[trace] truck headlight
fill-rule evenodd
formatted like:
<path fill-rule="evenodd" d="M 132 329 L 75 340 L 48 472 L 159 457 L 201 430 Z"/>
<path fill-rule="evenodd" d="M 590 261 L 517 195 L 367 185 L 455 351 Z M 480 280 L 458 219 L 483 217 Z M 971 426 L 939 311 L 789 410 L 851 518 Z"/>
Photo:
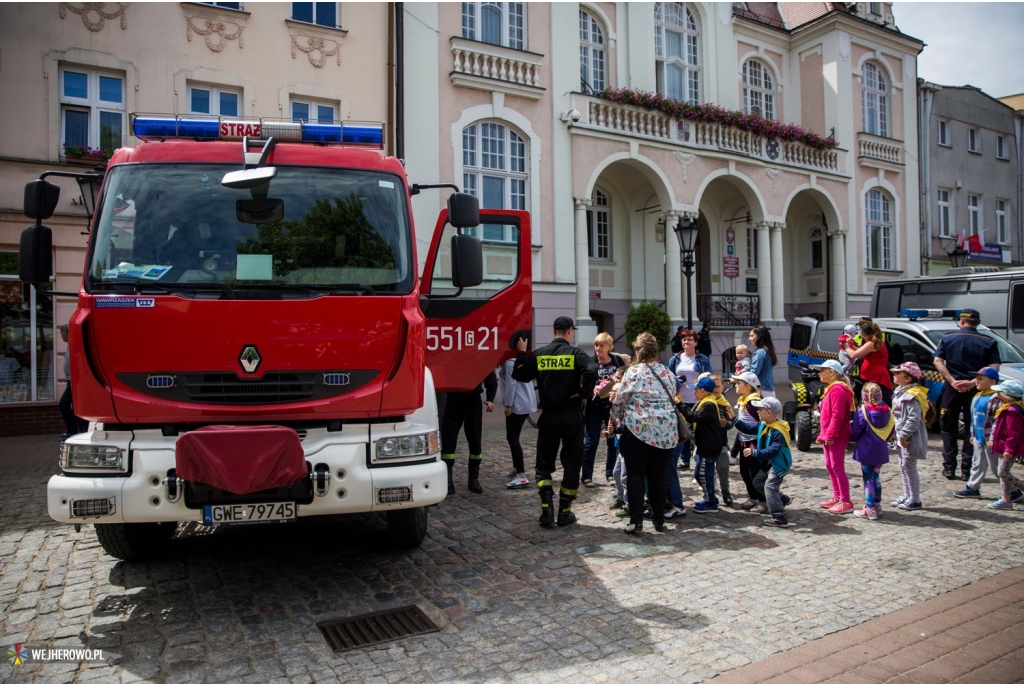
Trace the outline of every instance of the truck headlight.
<path fill-rule="evenodd" d="M 64 470 L 78 470 L 76 469 L 122 471 L 124 467 L 124 453 L 121 448 L 114 446 L 80 445 L 64 443 L 61 448 L 60 467 Z"/>
<path fill-rule="evenodd" d="M 439 439 L 437 430 L 424 434 L 387 438 L 376 442 L 376 460 L 382 460 L 403 459 L 423 457 L 439 452 Z"/>

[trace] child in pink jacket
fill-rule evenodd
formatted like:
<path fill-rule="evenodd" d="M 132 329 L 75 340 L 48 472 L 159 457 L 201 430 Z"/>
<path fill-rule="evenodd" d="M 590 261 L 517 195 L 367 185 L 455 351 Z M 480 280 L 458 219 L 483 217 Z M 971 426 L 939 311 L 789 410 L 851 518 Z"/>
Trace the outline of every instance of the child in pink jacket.
<path fill-rule="evenodd" d="M 999 510 L 1013 510 L 1012 491 L 1024 488 L 1024 482 L 1010 473 L 1016 458 L 1024 456 L 1024 385 L 1014 379 L 1007 379 L 994 387 L 1003 403 L 996 413 L 993 434 L 990 443 L 992 454 L 1000 457 L 998 473 L 1002 488 L 1002 497 L 989 504 L 989 508 Z"/>
<path fill-rule="evenodd" d="M 854 507 L 850 497 L 849 483 L 845 468 L 845 454 L 847 445 L 851 437 L 851 414 L 854 404 L 852 388 L 846 384 L 841 365 L 835 360 L 831 359 L 812 367 L 818 370 L 820 380 L 828 385 L 820 404 L 820 416 L 821 430 L 817 441 L 823 445 L 825 466 L 830 478 L 832 489 L 832 498 L 819 504 L 833 514 L 845 514 L 853 511 Z"/>

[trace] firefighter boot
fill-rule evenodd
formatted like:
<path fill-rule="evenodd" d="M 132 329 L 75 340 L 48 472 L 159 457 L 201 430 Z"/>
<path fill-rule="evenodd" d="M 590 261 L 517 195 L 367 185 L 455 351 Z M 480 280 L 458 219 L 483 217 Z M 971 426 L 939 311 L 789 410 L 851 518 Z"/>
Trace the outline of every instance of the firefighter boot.
<path fill-rule="evenodd" d="M 471 491 L 478 494 L 482 493 L 483 489 L 479 481 L 479 473 L 482 459 L 482 455 L 470 455 L 468 464 L 469 466 L 467 487 Z"/>
<path fill-rule="evenodd" d="M 559 506 L 559 511 L 557 519 L 557 526 L 562 527 L 567 526 L 577 522 L 577 518 L 575 514 L 571 509 L 572 504 L 575 498 L 575 493 L 562 488 L 560 493 Z"/>
<path fill-rule="evenodd" d="M 445 464 L 447 468 L 447 479 L 448 495 L 454 495 L 456 491 L 453 479 L 453 470 L 455 459 L 455 455 L 442 455 L 442 460 Z"/>
<path fill-rule="evenodd" d="M 552 527 L 555 523 L 553 495 L 553 488 L 548 480 L 546 484 L 539 486 L 539 490 L 542 510 L 539 520 L 540 525 L 546 527 Z"/>

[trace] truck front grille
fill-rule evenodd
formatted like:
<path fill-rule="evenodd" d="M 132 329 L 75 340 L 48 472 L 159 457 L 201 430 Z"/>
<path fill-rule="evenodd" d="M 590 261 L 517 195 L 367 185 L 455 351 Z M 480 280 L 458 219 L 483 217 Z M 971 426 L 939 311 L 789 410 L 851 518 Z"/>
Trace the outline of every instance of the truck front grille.
<path fill-rule="evenodd" d="M 412 486 L 400 486 L 398 487 L 390 487 L 377 489 L 377 503 L 381 504 L 413 502 L 412 490 Z"/>
<path fill-rule="evenodd" d="M 70 500 L 70 518 L 85 518 L 106 516 L 115 513 L 115 497 L 84 500 Z"/>
<path fill-rule="evenodd" d="M 315 379 L 315 373 L 267 373 L 262 378 L 254 380 L 240 380 L 235 374 L 222 374 L 186 375 L 184 381 L 185 388 L 190 401 L 207 403 L 240 405 L 249 404 L 269 404 L 309 400 L 313 394 Z"/>

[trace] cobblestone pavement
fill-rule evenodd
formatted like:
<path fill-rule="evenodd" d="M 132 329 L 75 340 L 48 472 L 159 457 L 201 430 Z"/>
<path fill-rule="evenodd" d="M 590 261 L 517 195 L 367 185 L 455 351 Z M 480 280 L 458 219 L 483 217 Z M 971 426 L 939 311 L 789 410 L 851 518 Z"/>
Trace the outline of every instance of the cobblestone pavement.
<path fill-rule="evenodd" d="M 461 444 L 457 466 L 458 493 L 430 511 L 429 537 L 413 552 L 389 551 L 383 540 L 384 522 L 372 515 L 262 527 L 181 530 L 165 558 L 148 564 L 125 564 L 104 556 L 89 525 L 80 532 L 50 520 L 45 513 L 45 483 L 55 470 L 56 436 L 5 438 L 0 443 L 5 492 L 0 501 L 0 627 L 1 644 L 104 649 L 104 663 L 0 664 L 0 681 L 381 682 L 696 682 L 1023 564 L 1024 550 L 1016 542 L 1024 531 L 1024 512 L 990 512 L 982 502 L 952 498 L 954 483 L 941 478 L 937 435 L 922 470 L 925 511 L 902 512 L 889 508 L 879 522 L 829 515 L 815 504 L 829 494 L 821 452 L 798 453 L 785 489 L 793 498 L 790 529 L 766 529 L 755 514 L 728 511 L 703 518 L 691 512 L 665 532 L 631 539 L 608 509 L 609 487 L 582 489 L 577 508 L 581 524 L 548 531 L 537 526 L 538 502 L 535 490 L 507 491 L 503 486 L 510 463 L 500 412 L 485 416 L 484 494 L 474 495 L 465 488 L 466 450 Z M 338 654 L 332 653 L 314 626 L 318 620 L 415 603 L 441 626 L 441 632 Z M 893 499 L 900 485 L 896 466 L 883 468 L 884 499 Z M 855 499 L 861 497 L 859 467 L 847 460 Z M 523 436 L 531 460 L 535 430 L 526 427 Z M 697 490 L 686 476 L 683 489 L 689 504 Z M 996 484 L 983 484 L 986 501 L 997 494 Z M 737 470 L 733 468 L 733 492 L 742 489 Z"/>

